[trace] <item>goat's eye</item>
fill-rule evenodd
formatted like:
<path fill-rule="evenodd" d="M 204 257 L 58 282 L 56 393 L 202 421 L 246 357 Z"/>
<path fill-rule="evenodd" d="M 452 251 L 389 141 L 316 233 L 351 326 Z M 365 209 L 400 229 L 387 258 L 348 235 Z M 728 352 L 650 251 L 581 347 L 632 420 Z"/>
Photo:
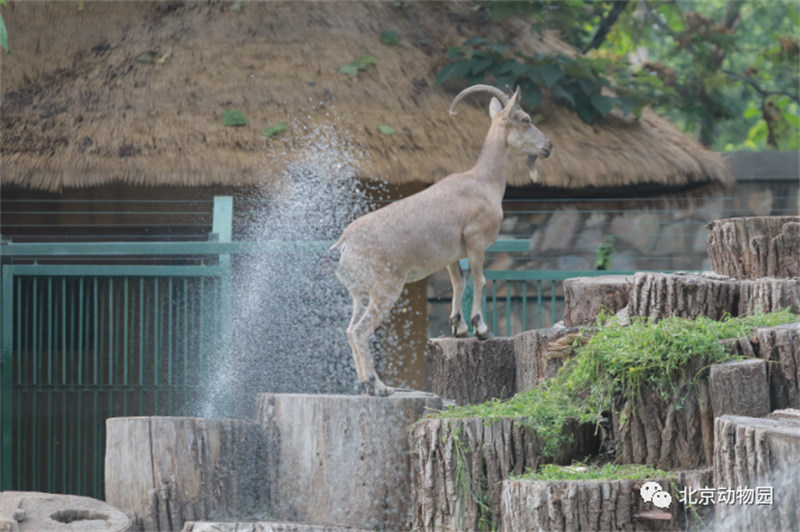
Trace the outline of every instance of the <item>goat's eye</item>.
<path fill-rule="evenodd" d="M 530 117 L 526 116 L 521 119 L 522 124 L 529 126 L 531 125 L 531 121 Z"/>

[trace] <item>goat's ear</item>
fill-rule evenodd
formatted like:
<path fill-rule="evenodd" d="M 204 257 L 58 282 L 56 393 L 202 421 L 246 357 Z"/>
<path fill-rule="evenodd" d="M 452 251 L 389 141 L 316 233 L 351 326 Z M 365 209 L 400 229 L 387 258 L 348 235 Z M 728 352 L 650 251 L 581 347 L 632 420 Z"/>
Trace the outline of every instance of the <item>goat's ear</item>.
<path fill-rule="evenodd" d="M 503 110 L 503 106 L 497 98 L 492 97 L 490 102 L 489 111 L 490 116 L 493 120 Z"/>
<path fill-rule="evenodd" d="M 511 109 L 520 107 L 521 95 L 521 89 L 518 84 L 514 93 L 510 99 L 509 106 Z"/>

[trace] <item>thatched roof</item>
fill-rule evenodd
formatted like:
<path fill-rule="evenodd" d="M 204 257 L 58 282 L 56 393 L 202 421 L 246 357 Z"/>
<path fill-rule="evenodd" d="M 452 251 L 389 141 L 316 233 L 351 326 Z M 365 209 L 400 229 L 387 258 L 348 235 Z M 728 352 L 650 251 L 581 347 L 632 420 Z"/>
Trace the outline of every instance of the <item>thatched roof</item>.
<path fill-rule="evenodd" d="M 116 181 L 145 185 L 252 185 L 271 179 L 304 142 L 303 128 L 332 124 L 363 158 L 358 163 L 361 175 L 393 183 L 432 182 L 473 165 L 489 124 L 487 97 L 465 103 L 455 118 L 448 115 L 450 100 L 465 85 L 442 87 L 433 82 L 447 60 L 444 51 L 474 35 L 503 40 L 524 51 L 576 53 L 553 34 L 531 35 L 527 24 L 514 20 L 488 25 L 470 3 L 409 2 L 399 6 L 388 2 L 245 2 L 239 11 L 231 11 L 232 2 L 208 3 L 81 2 L 82 10 L 68 2 L 13 2 L 3 11 L 14 56 L 2 58 L 2 181 L 45 190 L 91 186 Z M 719 156 L 709 151 L 648 110 L 639 121 L 614 115 L 588 125 L 566 108 L 546 100 L 535 112 L 544 118 L 539 125 L 555 145 L 555 156 L 538 163 L 541 184 L 560 187 L 606 187 L 645 183 L 680 187 L 731 180 L 731 173 Z M 377 61 L 354 77 L 338 72 L 339 67 L 364 55 L 373 55 Z M 249 126 L 222 126 L 222 113 L 231 107 L 247 115 Z M 530 182 L 523 160 L 512 167 L 511 185 Z M 289 129 L 267 140 L 261 135 L 265 128 L 286 121 Z M 395 30 L 401 37 L 396 45 L 381 44 L 379 37 L 383 30 Z M 388 136 L 377 129 L 385 123 L 397 131 Z"/>

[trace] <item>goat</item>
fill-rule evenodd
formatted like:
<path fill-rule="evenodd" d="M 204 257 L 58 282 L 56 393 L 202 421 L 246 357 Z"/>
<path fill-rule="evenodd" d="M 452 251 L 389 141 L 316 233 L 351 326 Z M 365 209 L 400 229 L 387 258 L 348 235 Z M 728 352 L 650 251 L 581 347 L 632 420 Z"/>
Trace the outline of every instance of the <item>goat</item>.
<path fill-rule="evenodd" d="M 466 95 L 486 91 L 493 96 L 488 109 L 492 121 L 477 162 L 469 171 L 450 175 L 424 190 L 362 216 L 351 223 L 331 249 L 332 256 L 338 254 L 338 264 L 335 274 L 353 298 L 353 314 L 346 331 L 362 391 L 374 395 L 388 395 L 395 392 L 378 378 L 369 349 L 371 335 L 388 314 L 399 297 L 405 284 L 422 279 L 446 267 L 453 287 L 452 308 L 449 323 L 455 336 L 468 337 L 468 328 L 461 311 L 465 278 L 459 264 L 461 258 L 468 257 L 472 273 L 475 293 L 470 321 L 479 340 L 490 337 L 491 333 L 481 314 L 485 281 L 484 270 L 484 252 L 497 238 L 503 217 L 502 202 L 507 181 L 509 157 L 512 151 L 528 154 L 528 166 L 532 170 L 537 156 L 549 157 L 552 152 L 552 144 L 542 132 L 532 125 L 530 116 L 521 109 L 519 86 L 511 97 L 495 87 L 475 84 L 459 93 L 451 104 L 450 114 L 455 115 L 455 107 Z"/>

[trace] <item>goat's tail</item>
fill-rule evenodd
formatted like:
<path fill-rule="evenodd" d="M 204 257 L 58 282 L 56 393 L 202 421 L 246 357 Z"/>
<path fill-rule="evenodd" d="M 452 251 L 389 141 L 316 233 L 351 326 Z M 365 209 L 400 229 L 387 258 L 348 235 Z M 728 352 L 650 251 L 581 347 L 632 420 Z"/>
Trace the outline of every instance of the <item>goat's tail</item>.
<path fill-rule="evenodd" d="M 342 252 L 341 245 L 341 238 L 322 255 L 321 259 L 323 270 L 332 275 L 338 267 Z"/>

